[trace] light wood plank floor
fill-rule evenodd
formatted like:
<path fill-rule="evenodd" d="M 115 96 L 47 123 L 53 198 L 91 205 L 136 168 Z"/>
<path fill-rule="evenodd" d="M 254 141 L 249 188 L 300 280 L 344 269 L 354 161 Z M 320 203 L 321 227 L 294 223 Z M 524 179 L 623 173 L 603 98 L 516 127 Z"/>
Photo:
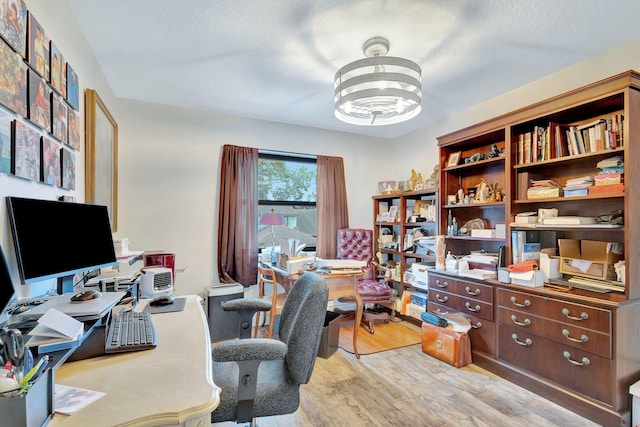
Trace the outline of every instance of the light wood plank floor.
<path fill-rule="evenodd" d="M 472 364 L 459 370 L 423 353 L 420 344 L 364 356 L 358 361 L 353 355 L 340 349 L 328 359 L 318 358 L 310 383 L 302 386 L 300 408 L 294 414 L 258 419 L 258 427 L 320 426 L 340 427 L 389 426 L 465 427 L 469 426 L 490 427 L 547 427 L 552 426 L 573 427 L 597 426 L 588 420 Z M 233 423 L 220 423 L 215 426 L 233 426 Z"/>

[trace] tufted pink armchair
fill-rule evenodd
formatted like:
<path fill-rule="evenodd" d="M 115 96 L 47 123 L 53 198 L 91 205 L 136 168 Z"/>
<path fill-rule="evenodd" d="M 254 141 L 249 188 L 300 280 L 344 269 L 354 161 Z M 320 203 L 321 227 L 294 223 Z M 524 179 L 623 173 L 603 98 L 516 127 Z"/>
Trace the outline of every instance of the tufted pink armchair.
<path fill-rule="evenodd" d="M 374 260 L 374 250 L 373 231 L 368 229 L 360 229 L 345 228 L 337 230 L 337 258 L 364 261 L 368 264 L 363 268 L 364 276 L 359 279 L 358 286 L 358 292 L 365 304 L 378 304 L 388 306 L 392 304 L 396 293 L 388 284 L 390 278 L 390 274 L 389 270 L 378 265 Z M 370 333 L 373 333 L 373 321 L 365 321 L 363 325 Z M 367 319 L 366 315 L 363 319 Z"/>

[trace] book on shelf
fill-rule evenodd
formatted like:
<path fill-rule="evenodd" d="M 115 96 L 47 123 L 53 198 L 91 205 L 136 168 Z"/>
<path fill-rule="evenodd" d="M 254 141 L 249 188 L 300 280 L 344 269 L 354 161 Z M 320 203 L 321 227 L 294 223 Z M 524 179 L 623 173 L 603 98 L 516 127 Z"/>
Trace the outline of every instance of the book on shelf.
<path fill-rule="evenodd" d="M 530 180 L 531 187 L 561 187 L 559 184 L 552 180 L 548 179 L 543 179 L 541 180 Z"/>
<path fill-rule="evenodd" d="M 558 158 L 563 157 L 569 155 L 567 132 L 570 126 L 554 122 L 550 122 L 549 127 L 550 128 L 549 132 L 551 143 L 551 151 L 553 154 L 553 158 Z"/>
<path fill-rule="evenodd" d="M 532 155 L 531 151 L 532 145 L 532 134 L 531 132 L 527 132 L 524 136 L 524 164 L 528 164 L 531 163 Z"/>

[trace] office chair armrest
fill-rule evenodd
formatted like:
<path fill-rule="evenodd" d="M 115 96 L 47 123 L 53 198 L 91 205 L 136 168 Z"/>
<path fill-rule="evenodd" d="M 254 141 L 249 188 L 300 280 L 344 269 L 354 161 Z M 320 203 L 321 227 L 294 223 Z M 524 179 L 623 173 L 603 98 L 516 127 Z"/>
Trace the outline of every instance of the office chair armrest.
<path fill-rule="evenodd" d="M 249 339 L 226 341 L 219 344 L 212 349 L 212 356 L 214 361 L 221 362 L 259 360 L 263 361 L 270 360 L 284 359 L 287 352 L 287 345 L 280 341 L 272 339 L 262 338 Z"/>
<path fill-rule="evenodd" d="M 222 309 L 225 311 L 244 311 L 244 310 L 256 312 L 257 311 L 267 311 L 271 310 L 272 304 L 268 301 L 256 298 L 240 298 L 236 299 L 232 299 L 222 303 Z"/>

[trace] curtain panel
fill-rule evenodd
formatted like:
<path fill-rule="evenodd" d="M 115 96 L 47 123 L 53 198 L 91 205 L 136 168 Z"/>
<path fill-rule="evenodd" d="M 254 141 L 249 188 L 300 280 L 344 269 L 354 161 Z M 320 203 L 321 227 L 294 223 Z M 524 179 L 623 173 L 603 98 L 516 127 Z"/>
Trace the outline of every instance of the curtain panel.
<path fill-rule="evenodd" d="M 220 281 L 224 283 L 240 283 L 246 287 L 257 284 L 258 242 L 257 234 L 258 190 L 258 149 L 224 144 L 221 165 L 219 214 L 218 229 L 218 273 Z"/>
<path fill-rule="evenodd" d="M 349 228 L 348 211 L 344 167 L 344 163 L 342 157 L 317 156 L 317 196 L 316 200 L 317 216 L 317 224 L 316 255 L 321 258 L 332 259 L 336 258 L 337 242 L 337 230 L 341 228 Z"/>

